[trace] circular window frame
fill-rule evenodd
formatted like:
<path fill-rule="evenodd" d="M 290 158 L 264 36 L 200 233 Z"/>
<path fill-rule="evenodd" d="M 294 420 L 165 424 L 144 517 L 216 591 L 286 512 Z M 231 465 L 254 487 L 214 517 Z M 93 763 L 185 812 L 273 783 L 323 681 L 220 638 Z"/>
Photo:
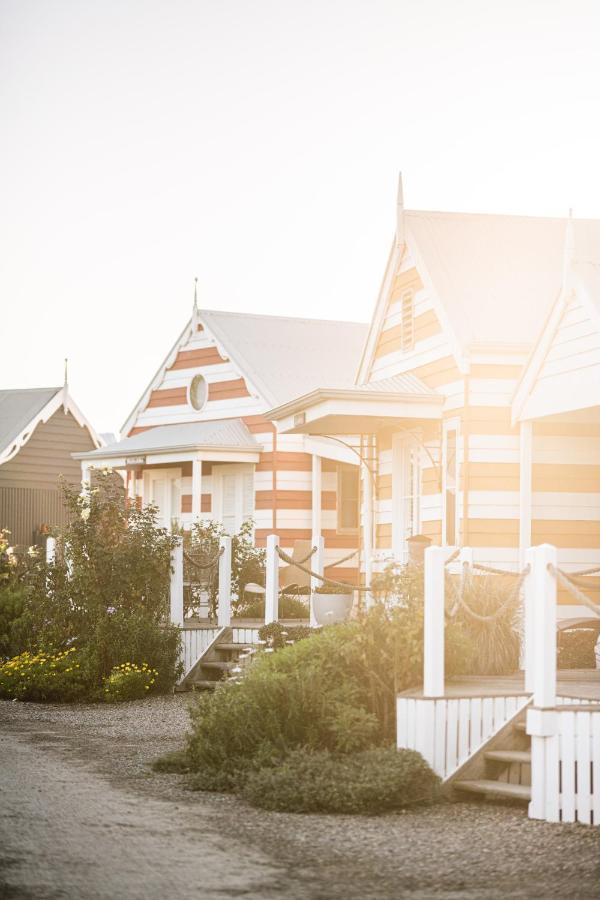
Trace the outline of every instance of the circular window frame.
<path fill-rule="evenodd" d="M 194 410 L 199 412 L 204 409 L 208 400 L 208 383 L 203 374 L 196 374 L 191 380 L 188 389 L 188 403 Z M 201 403 L 198 403 L 195 396 L 201 386 L 204 386 L 204 395 Z"/>

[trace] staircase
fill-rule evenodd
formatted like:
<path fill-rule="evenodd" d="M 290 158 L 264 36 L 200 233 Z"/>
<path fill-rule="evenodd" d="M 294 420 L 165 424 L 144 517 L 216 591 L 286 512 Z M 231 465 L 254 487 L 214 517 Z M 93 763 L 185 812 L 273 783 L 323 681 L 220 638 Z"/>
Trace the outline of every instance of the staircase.
<path fill-rule="evenodd" d="M 247 649 L 247 644 L 234 643 L 232 630 L 229 626 L 221 629 L 217 636 L 204 652 L 177 687 L 177 691 L 214 690 L 217 684 L 226 679 L 233 670 L 238 667 L 240 654 Z"/>
<path fill-rule="evenodd" d="M 483 800 L 509 800 L 519 802 L 528 802 L 531 798 L 531 758 L 530 739 L 525 730 L 525 710 L 523 710 L 489 741 L 451 777 L 447 783 L 455 799 L 466 799 L 466 795 L 476 796 Z"/>

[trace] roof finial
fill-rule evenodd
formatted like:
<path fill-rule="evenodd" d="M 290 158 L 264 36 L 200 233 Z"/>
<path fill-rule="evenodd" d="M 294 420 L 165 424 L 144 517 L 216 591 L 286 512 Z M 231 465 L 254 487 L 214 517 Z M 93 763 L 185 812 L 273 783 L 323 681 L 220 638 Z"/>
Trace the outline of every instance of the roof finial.
<path fill-rule="evenodd" d="M 194 301 L 193 308 L 195 315 L 198 311 L 197 296 L 197 284 L 198 280 L 197 276 L 195 276 L 194 281 Z"/>
<path fill-rule="evenodd" d="M 573 262 L 575 253 L 573 219 L 573 211 L 570 207 L 566 223 L 564 244 L 563 253 L 563 290 L 567 290 L 571 266 Z"/>
<path fill-rule="evenodd" d="M 63 410 L 66 414 L 68 410 L 67 407 L 68 383 L 68 358 L 64 358 L 64 373 L 63 396 Z"/>
<path fill-rule="evenodd" d="M 404 214 L 404 204 L 403 189 L 402 172 L 399 172 L 397 196 L 396 225 L 396 248 L 401 250 L 405 243 Z"/>

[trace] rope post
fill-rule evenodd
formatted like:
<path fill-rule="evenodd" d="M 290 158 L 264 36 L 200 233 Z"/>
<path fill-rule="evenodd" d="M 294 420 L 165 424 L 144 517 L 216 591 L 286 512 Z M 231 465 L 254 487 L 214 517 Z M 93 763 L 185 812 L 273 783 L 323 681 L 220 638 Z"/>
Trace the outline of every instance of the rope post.
<path fill-rule="evenodd" d="M 48 536 L 46 543 L 46 564 L 51 565 L 55 562 L 56 552 L 56 540 L 53 536 Z"/>
<path fill-rule="evenodd" d="M 528 581 L 531 585 L 530 633 L 531 637 L 530 644 L 533 650 L 533 657 L 530 668 L 533 693 L 533 704 L 537 709 L 554 708 L 556 704 L 556 664 L 557 644 L 556 631 L 557 609 L 557 580 L 555 574 L 548 568 L 557 566 L 557 549 L 549 544 L 543 544 L 528 551 L 532 569 Z"/>
<path fill-rule="evenodd" d="M 279 543 L 279 536 L 271 534 L 267 536 L 265 571 L 265 624 L 278 621 L 279 579 L 279 558 L 277 550 Z"/>
<path fill-rule="evenodd" d="M 312 559 L 313 563 L 311 567 L 313 571 L 322 576 L 324 575 L 324 537 L 318 534 L 313 541 L 313 546 L 317 548 Z M 317 627 L 318 623 L 314 614 L 313 594 L 317 587 L 323 582 L 311 575 L 311 588 L 309 612 L 310 626 Z"/>
<path fill-rule="evenodd" d="M 425 550 L 424 559 L 424 666 L 423 693 L 425 697 L 443 697 L 445 685 L 444 679 L 445 651 L 444 642 L 445 576 L 445 562 L 454 550 L 450 547 L 431 546 Z"/>
<path fill-rule="evenodd" d="M 232 548 L 232 538 L 228 535 L 223 535 L 220 540 L 220 545 L 221 551 L 218 563 L 218 594 L 217 623 L 219 627 L 227 627 L 231 625 L 231 570 Z"/>
<path fill-rule="evenodd" d="M 170 603 L 170 615 L 171 623 L 183 628 L 184 623 L 183 582 L 183 546 L 182 542 L 179 538 L 171 553 Z"/>

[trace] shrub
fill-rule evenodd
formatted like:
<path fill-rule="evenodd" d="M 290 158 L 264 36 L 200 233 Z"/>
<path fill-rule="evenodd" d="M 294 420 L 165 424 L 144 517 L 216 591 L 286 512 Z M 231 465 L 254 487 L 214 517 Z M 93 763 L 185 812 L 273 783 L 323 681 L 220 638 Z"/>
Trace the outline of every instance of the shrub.
<path fill-rule="evenodd" d="M 145 663 L 139 666 L 133 663 L 124 663 L 114 667 L 110 674 L 104 681 L 104 699 L 108 702 L 112 702 L 143 699 L 152 688 L 156 681 L 158 674 L 157 670 L 151 668 Z"/>
<path fill-rule="evenodd" d="M 184 774 L 190 771 L 188 758 L 185 750 L 176 750 L 165 754 L 153 762 L 152 767 L 153 771 L 161 773 L 176 774 Z"/>
<path fill-rule="evenodd" d="M 295 594 L 284 593 L 280 595 L 278 605 L 278 615 L 280 619 L 309 619 L 309 611 L 308 600 L 305 601 Z M 265 613 L 265 600 L 264 596 L 254 596 L 250 598 L 246 595 L 239 600 L 235 605 L 235 614 L 240 617 L 256 619 L 264 619 Z"/>
<path fill-rule="evenodd" d="M 487 575 L 476 575 L 468 578 L 465 585 L 464 598 L 469 608 L 479 616 L 492 617 L 481 620 L 469 614 L 463 607 L 457 611 L 457 624 L 472 647 L 471 674 L 491 675 L 510 674 L 518 669 L 520 644 L 517 616 L 519 608 L 519 596 L 515 589 L 516 579 L 512 577 Z M 455 592 L 450 587 L 447 606 L 451 606 L 454 602 Z"/>
<path fill-rule="evenodd" d="M 74 648 L 55 653 L 41 653 L 33 654 L 26 651 L 0 665 L 0 698 L 48 702 L 69 702 L 83 699 L 89 693 L 89 685 L 82 654 Z"/>
<path fill-rule="evenodd" d="M 379 748 L 342 756 L 333 754 L 326 750 L 317 751 L 306 748 L 300 748 L 290 753 L 278 766 L 263 767 L 249 773 L 241 790 L 242 796 L 254 806 L 265 809 L 291 812 L 372 814 L 392 811 L 413 803 L 430 801 L 435 798 L 439 780 L 419 754 L 408 750 L 398 751 L 392 748 Z"/>
<path fill-rule="evenodd" d="M 266 642 L 268 646 L 274 649 L 280 649 L 285 646 L 294 644 L 298 641 L 312 636 L 316 633 L 315 629 L 305 625 L 284 625 L 279 622 L 273 622 L 261 627 L 258 632 L 259 640 Z"/>
<path fill-rule="evenodd" d="M 94 486 L 81 494 L 66 484 L 63 488 L 69 523 L 57 537 L 56 561 L 48 565 L 41 555 L 29 558 L 20 581 L 26 588 L 23 617 L 31 647 L 64 649 L 74 643 L 82 652 L 82 664 L 93 695 L 100 695 L 103 682 L 118 665 L 129 661 L 141 667 L 145 663 L 158 672 L 156 687 L 164 691 L 172 686 L 181 668 L 179 657 L 180 641 L 179 630 L 168 623 L 169 603 L 170 555 L 175 538 L 156 523 L 157 509 L 151 506 L 140 509 L 127 501 L 122 490 L 110 472 L 94 474 Z"/>

